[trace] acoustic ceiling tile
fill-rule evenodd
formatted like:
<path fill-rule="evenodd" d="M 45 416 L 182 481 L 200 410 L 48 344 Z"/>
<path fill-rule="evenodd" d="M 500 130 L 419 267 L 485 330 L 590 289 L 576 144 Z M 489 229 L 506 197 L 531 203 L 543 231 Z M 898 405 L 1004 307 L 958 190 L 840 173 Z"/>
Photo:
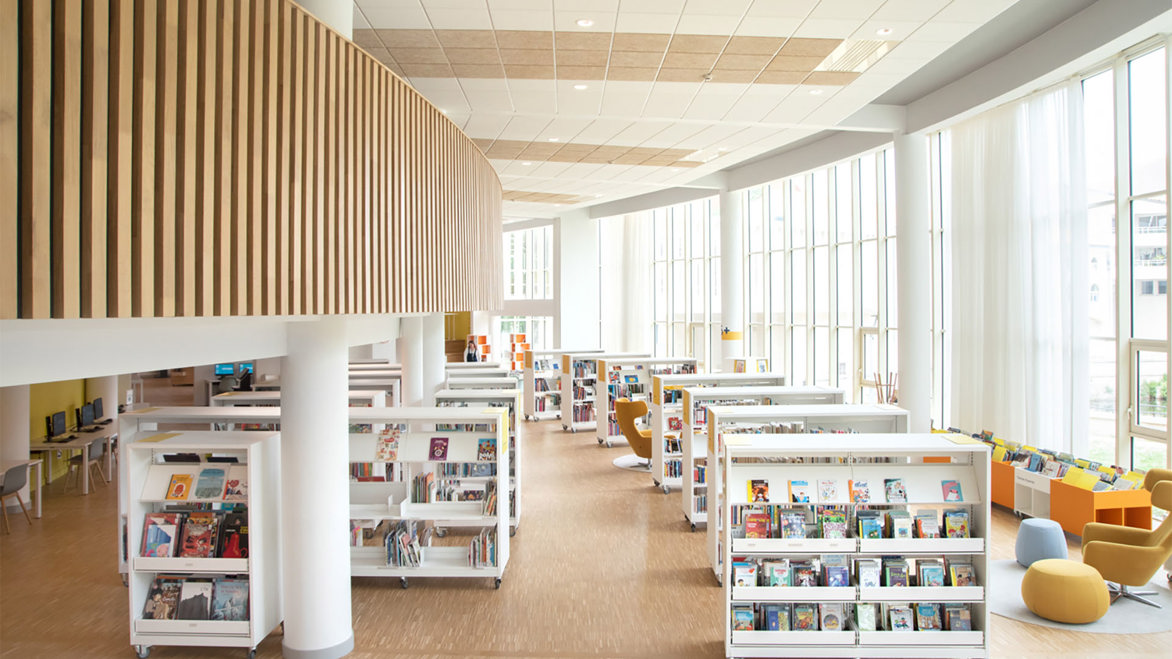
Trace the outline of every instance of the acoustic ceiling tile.
<path fill-rule="evenodd" d="M 497 44 L 492 31 L 488 30 L 442 29 L 436 29 L 435 34 L 442 46 L 456 48 L 496 48 Z"/>
<path fill-rule="evenodd" d="M 432 78 L 455 77 L 449 65 L 445 64 L 403 64 L 402 69 L 405 75 L 412 78 L 418 77 L 427 78 Z"/>
<path fill-rule="evenodd" d="M 786 38 L 792 35 L 801 23 L 801 18 L 765 17 L 749 17 L 740 23 L 735 32 L 736 37 L 759 38 Z"/>
<path fill-rule="evenodd" d="M 532 12 L 539 11 L 553 12 L 553 4 L 552 0 L 487 0 L 490 11 L 503 10 L 528 11 Z"/>
<path fill-rule="evenodd" d="M 427 15 L 434 29 L 439 30 L 490 30 L 493 26 L 488 11 L 482 7 L 464 7 L 460 9 L 427 10 Z"/>
<path fill-rule="evenodd" d="M 368 50 L 372 48 L 384 48 L 383 44 L 376 31 L 372 29 L 361 29 L 357 28 L 353 30 L 353 42 L 357 45 Z"/>
<path fill-rule="evenodd" d="M 575 31 L 585 33 L 593 32 L 609 34 L 614 31 L 617 15 L 612 12 L 590 11 L 566 11 L 554 10 L 554 29 L 562 31 Z M 583 19 L 588 19 L 594 22 L 590 27 L 578 26 L 577 21 Z"/>
<path fill-rule="evenodd" d="M 803 81 L 803 85 L 836 86 L 843 86 L 849 84 L 858 78 L 859 74 L 855 72 L 823 71 L 814 71 Z"/>
<path fill-rule="evenodd" d="M 664 68 L 659 69 L 656 79 L 657 81 L 672 82 L 696 82 L 703 81 L 705 76 L 709 72 L 707 68 Z"/>
<path fill-rule="evenodd" d="M 500 60 L 497 49 L 473 48 L 449 48 L 439 51 L 447 56 L 447 60 L 454 65 L 459 64 L 494 64 L 499 66 Z M 417 52 L 429 52 L 433 49 L 413 49 Z M 407 63 L 413 60 L 397 58 Z M 400 49 L 395 52 L 406 52 L 408 49 Z"/>
<path fill-rule="evenodd" d="M 521 30 L 548 31 L 553 29 L 553 12 L 548 12 L 493 10 L 490 11 L 493 27 L 499 30 Z"/>
<path fill-rule="evenodd" d="M 514 107 L 523 112 L 527 112 L 546 113 L 551 114 L 557 112 L 557 105 L 556 96 L 551 93 L 518 92 L 514 90 L 511 95 Z"/>
<path fill-rule="evenodd" d="M 607 71 L 606 66 L 564 66 L 560 64 L 556 68 L 556 74 L 559 79 L 592 81 L 600 81 L 605 79 Z"/>
<path fill-rule="evenodd" d="M 433 30 L 399 29 L 376 29 L 375 31 L 385 47 L 390 49 L 401 48 L 418 48 L 441 47 L 436 35 Z"/>
<path fill-rule="evenodd" d="M 622 12 L 618 14 L 615 31 L 621 33 L 669 33 L 675 30 L 679 21 L 679 14 L 657 13 L 634 13 Z"/>
<path fill-rule="evenodd" d="M 875 20 L 912 21 L 925 21 L 933 17 L 948 4 L 950 0 L 888 0 L 870 17 Z"/>
<path fill-rule="evenodd" d="M 756 81 L 757 83 L 764 84 L 774 84 L 793 85 L 800 84 L 808 74 L 807 72 L 773 71 L 768 70 L 761 72 Z"/>
<path fill-rule="evenodd" d="M 369 26 L 375 29 L 391 28 L 408 29 L 432 29 L 431 21 L 421 7 L 417 6 L 401 9 L 394 9 L 381 7 L 366 9 L 362 11 Z"/>
<path fill-rule="evenodd" d="M 788 56 L 825 58 L 831 53 L 842 43 L 842 39 L 825 38 L 793 37 L 787 40 L 779 51 L 779 55 Z"/>
<path fill-rule="evenodd" d="M 811 10 L 811 17 L 823 19 L 864 19 L 869 17 L 877 11 L 885 0 L 824 0 Z"/>
<path fill-rule="evenodd" d="M 733 54 L 725 53 L 715 62 L 715 69 L 751 71 L 759 71 L 767 65 L 772 59 L 771 54 L 757 55 L 753 55 Z"/>
<path fill-rule="evenodd" d="M 505 74 L 510 78 L 554 79 L 554 66 L 509 65 L 505 65 Z"/>
<path fill-rule="evenodd" d="M 456 76 L 460 78 L 504 78 L 504 71 L 500 64 L 452 64 L 451 68 Z"/>
<path fill-rule="evenodd" d="M 682 15 L 677 25 L 677 34 L 682 33 L 693 35 L 717 35 L 726 36 L 732 34 L 740 22 L 740 15 L 693 14 L 689 12 Z"/>
<path fill-rule="evenodd" d="M 725 0 L 688 0 L 686 7 L 687 13 L 731 15 L 740 16 L 753 4 L 760 4 L 761 0 Z M 771 4 L 779 0 L 767 0 Z"/>
<path fill-rule="evenodd" d="M 782 2 L 755 2 L 748 8 L 747 17 L 766 17 L 805 18 L 819 2 L 819 0 L 786 0 Z"/>
<path fill-rule="evenodd" d="M 819 65 L 825 59 L 822 57 L 798 57 L 782 55 L 778 55 L 765 67 L 765 71 L 776 72 L 809 72 Z"/>
<path fill-rule="evenodd" d="M 552 49 L 508 49 L 502 48 L 499 52 L 500 60 L 507 65 L 514 65 L 512 64 L 533 66 L 546 65 L 544 66 L 552 65 L 554 61 Z"/>
<path fill-rule="evenodd" d="M 716 54 L 704 53 L 698 53 L 678 52 L 670 50 L 665 55 L 662 65 L 663 68 L 694 69 L 701 69 L 706 72 L 712 68 L 716 58 Z"/>
<path fill-rule="evenodd" d="M 608 32 L 581 32 L 559 31 L 554 34 L 555 49 L 560 50 L 610 50 L 612 34 Z"/>
<path fill-rule="evenodd" d="M 556 52 L 556 62 L 559 68 L 563 66 L 596 67 L 604 67 L 607 65 L 609 52 L 606 50 L 572 50 L 559 48 Z"/>
<path fill-rule="evenodd" d="M 618 11 L 620 2 L 617 0 L 554 0 L 554 6 L 556 11 L 587 11 L 608 12 L 612 13 Z"/>
<path fill-rule="evenodd" d="M 657 68 L 646 68 L 620 67 L 612 65 L 607 72 L 607 79 L 614 81 L 651 81 L 656 78 Z"/>
<path fill-rule="evenodd" d="M 726 32 L 723 36 L 719 35 L 686 33 L 676 33 L 671 39 L 668 49 L 669 53 L 698 53 L 719 54 L 729 40 Z"/>
<path fill-rule="evenodd" d="M 619 32 L 614 35 L 613 50 L 622 51 L 649 52 L 663 54 L 672 38 L 672 34 L 662 33 L 635 34 Z"/>
<path fill-rule="evenodd" d="M 755 70 L 732 70 L 720 69 L 719 67 L 711 72 L 711 83 L 748 83 L 752 82 L 757 78 L 759 71 Z"/>
<path fill-rule="evenodd" d="M 615 50 L 610 53 L 609 67 L 648 68 L 658 68 L 664 56 L 663 52 L 647 52 L 621 51 Z"/>
<path fill-rule="evenodd" d="M 785 39 L 781 37 L 733 36 L 728 42 L 723 51 L 723 56 L 734 55 L 773 55 L 784 43 Z"/>
<path fill-rule="evenodd" d="M 530 50 L 528 49 L 551 50 L 553 46 L 553 32 L 549 30 L 497 30 L 495 35 L 497 43 L 500 48 Z"/>
<path fill-rule="evenodd" d="M 801 38 L 828 38 L 845 39 L 854 33 L 863 22 L 862 18 L 856 19 L 831 19 L 807 18 L 795 31 L 793 36 Z"/>

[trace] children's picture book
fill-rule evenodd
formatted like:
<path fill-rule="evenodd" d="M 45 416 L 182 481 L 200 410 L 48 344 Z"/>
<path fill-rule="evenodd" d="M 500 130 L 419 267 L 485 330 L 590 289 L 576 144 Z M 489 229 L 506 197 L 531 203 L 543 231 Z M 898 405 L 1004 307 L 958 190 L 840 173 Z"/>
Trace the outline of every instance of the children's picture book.
<path fill-rule="evenodd" d="M 247 465 L 233 465 L 228 468 L 223 499 L 226 502 L 243 502 L 247 501 L 248 489 Z"/>
<path fill-rule="evenodd" d="M 214 581 L 211 612 L 211 620 L 238 621 L 245 621 L 249 619 L 248 598 L 248 591 L 249 583 L 247 579 L 218 578 Z"/>
<path fill-rule="evenodd" d="M 163 513 L 149 513 L 145 516 L 143 538 L 140 555 L 146 557 L 170 557 L 174 555 L 181 519 L 181 513 Z"/>
<path fill-rule="evenodd" d="M 788 480 L 789 494 L 789 500 L 793 503 L 810 503 L 810 490 L 808 481 L 804 480 Z"/>
<path fill-rule="evenodd" d="M 846 587 L 850 586 L 849 579 L 849 571 L 846 565 L 829 565 L 825 567 L 825 585 L 829 587 Z"/>
<path fill-rule="evenodd" d="M 881 565 L 879 559 L 858 559 L 856 562 L 856 577 L 859 587 L 866 588 L 876 588 L 881 586 Z"/>
<path fill-rule="evenodd" d="M 766 561 L 762 565 L 762 570 L 766 585 L 773 587 L 786 587 L 790 585 L 790 562 L 786 559 L 780 560 Z"/>
<path fill-rule="evenodd" d="M 757 585 L 757 567 L 756 563 L 749 561 L 742 561 L 740 562 L 734 562 L 732 566 L 733 580 L 734 586 L 745 587 L 753 587 Z"/>
<path fill-rule="evenodd" d="M 820 479 L 818 482 L 818 501 L 822 503 L 830 503 L 839 502 L 838 481 L 835 479 Z"/>
<path fill-rule="evenodd" d="M 789 631 L 789 605 L 783 603 L 763 604 L 765 630 L 770 631 Z"/>
<path fill-rule="evenodd" d="M 186 500 L 190 496 L 192 484 L 194 480 L 192 474 L 173 474 L 165 497 L 168 500 Z"/>
<path fill-rule="evenodd" d="M 892 607 L 889 611 L 890 621 L 889 626 L 890 631 L 913 631 L 913 614 L 911 609 L 907 607 L 900 606 L 896 607 Z"/>
<path fill-rule="evenodd" d="M 753 479 L 748 482 L 748 496 L 750 502 L 769 502 L 769 483 L 767 479 Z"/>
<path fill-rule="evenodd" d="M 738 631 L 752 631 L 754 628 L 754 613 L 751 605 L 734 605 L 732 608 L 732 620 L 733 630 Z"/>
<path fill-rule="evenodd" d="M 939 521 L 934 510 L 922 510 L 915 513 L 915 524 L 916 536 L 920 538 L 940 538 L 940 532 Z"/>
<path fill-rule="evenodd" d="M 913 538 L 913 521 L 909 513 L 905 510 L 890 510 L 887 514 L 888 537 L 895 538 Z"/>
<path fill-rule="evenodd" d="M 876 631 L 876 621 L 875 608 L 874 604 L 868 603 L 856 603 L 855 617 L 856 625 L 859 631 Z"/>
<path fill-rule="evenodd" d="M 916 605 L 916 620 L 917 628 L 921 631 L 938 631 L 942 630 L 942 623 L 939 605 L 930 603 L 921 603 Z"/>
<path fill-rule="evenodd" d="M 907 494 L 902 478 L 890 478 L 884 480 L 884 488 L 887 503 L 907 503 Z"/>
<path fill-rule="evenodd" d="M 819 606 L 820 610 L 820 626 L 822 631 L 840 631 L 846 627 L 845 623 L 843 619 L 843 607 L 841 603 L 824 603 Z"/>
<path fill-rule="evenodd" d="M 248 536 L 247 513 L 239 512 L 231 512 L 224 515 L 221 525 L 220 541 L 217 556 L 223 558 L 248 558 Z"/>
<path fill-rule="evenodd" d="M 857 510 L 856 515 L 858 537 L 869 539 L 877 539 L 883 537 L 882 528 L 882 523 L 879 510 Z"/>
<path fill-rule="evenodd" d="M 819 514 L 818 520 L 822 539 L 842 539 L 847 537 L 847 516 L 846 511 L 840 508 L 831 508 L 827 507 L 822 509 Z"/>
<path fill-rule="evenodd" d="M 397 461 L 397 453 L 401 434 L 401 430 L 397 427 L 383 430 L 380 434 L 376 446 L 375 457 L 375 461 L 382 462 L 393 462 Z"/>
<path fill-rule="evenodd" d="M 218 526 L 219 518 L 215 512 L 197 511 L 189 513 L 183 525 L 178 555 L 182 557 L 203 558 L 214 558 L 218 542 Z"/>
<path fill-rule="evenodd" d="M 478 447 L 477 460 L 480 462 L 491 462 L 496 460 L 496 438 L 482 438 L 478 440 Z"/>
<path fill-rule="evenodd" d="M 801 511 L 785 511 L 781 513 L 782 530 L 781 537 L 787 539 L 801 539 L 806 537 L 805 522 L 805 514 Z"/>
<path fill-rule="evenodd" d="M 669 430 L 677 431 L 682 430 L 682 419 L 677 416 L 672 416 L 667 418 L 668 426 Z"/>
<path fill-rule="evenodd" d="M 926 562 L 922 561 L 918 566 L 919 576 L 919 586 L 926 587 L 941 587 L 945 585 L 945 576 L 943 564 L 936 562 Z"/>
<path fill-rule="evenodd" d="M 156 576 L 147 594 L 142 615 L 142 619 L 163 620 L 175 620 L 181 587 L 183 580 L 177 577 L 161 576 Z"/>
<path fill-rule="evenodd" d="M 971 631 L 972 627 L 970 609 L 964 605 L 950 605 L 946 607 L 945 619 L 948 631 Z"/>
<path fill-rule="evenodd" d="M 429 459 L 435 461 L 444 461 L 447 459 L 448 445 L 449 440 L 445 437 L 434 437 L 430 439 Z"/>
<path fill-rule="evenodd" d="M 941 481 L 944 502 L 958 502 L 963 500 L 960 482 L 953 480 L 946 480 Z"/>
<path fill-rule="evenodd" d="M 176 618 L 180 620 L 208 620 L 210 615 L 213 586 L 212 580 L 186 578 L 183 582 L 180 591 L 180 596 Z"/>
<path fill-rule="evenodd" d="M 193 496 L 195 500 L 218 501 L 223 499 L 226 483 L 226 472 L 224 468 L 218 467 L 209 467 L 201 470 L 197 479 Z"/>
<path fill-rule="evenodd" d="M 808 561 L 797 561 L 792 564 L 791 585 L 797 587 L 814 587 L 818 586 L 818 573 L 816 567 Z"/>
<path fill-rule="evenodd" d="M 976 584 L 973 566 L 967 563 L 954 563 L 950 565 L 951 585 L 955 587 L 972 586 Z"/>
<path fill-rule="evenodd" d="M 906 563 L 890 563 L 885 566 L 886 578 L 886 587 L 906 587 L 909 585 L 908 580 L 908 568 Z"/>
<path fill-rule="evenodd" d="M 851 501 L 857 504 L 870 502 L 871 498 L 869 485 L 866 480 L 850 480 Z"/>
<path fill-rule="evenodd" d="M 793 605 L 793 631 L 818 631 L 817 605 L 810 603 L 797 603 Z"/>
<path fill-rule="evenodd" d="M 945 537 L 950 538 L 966 538 L 970 537 L 969 528 L 969 520 L 967 511 L 960 509 L 944 510 L 944 525 Z"/>
<path fill-rule="evenodd" d="M 750 513 L 745 518 L 745 538 L 770 538 L 770 515 L 761 511 L 760 513 Z"/>

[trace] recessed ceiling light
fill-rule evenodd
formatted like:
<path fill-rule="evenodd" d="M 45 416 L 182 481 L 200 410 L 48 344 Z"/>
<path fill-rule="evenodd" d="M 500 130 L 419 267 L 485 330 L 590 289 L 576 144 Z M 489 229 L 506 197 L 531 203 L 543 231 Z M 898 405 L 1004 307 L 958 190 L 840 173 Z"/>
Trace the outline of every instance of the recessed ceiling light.
<path fill-rule="evenodd" d="M 877 35 L 881 36 L 885 36 L 889 35 L 893 33 L 893 29 L 889 28 L 882 28 L 877 30 Z"/>
<path fill-rule="evenodd" d="M 529 161 L 525 161 L 520 163 L 524 166 L 531 166 L 532 164 L 533 163 Z"/>
<path fill-rule="evenodd" d="M 588 85 L 586 84 L 576 84 L 572 87 L 576 90 L 584 90 L 588 89 Z"/>
<path fill-rule="evenodd" d="M 575 23 L 580 27 L 590 27 L 594 25 L 594 21 L 592 19 L 582 18 L 584 19 L 578 19 Z"/>
<path fill-rule="evenodd" d="M 824 91 L 820 89 L 813 89 L 809 91 L 809 94 L 814 95 L 821 95 Z"/>
<path fill-rule="evenodd" d="M 552 142 L 558 142 L 559 140 L 559 138 L 555 137 L 554 137 L 547 138 L 547 141 Z"/>

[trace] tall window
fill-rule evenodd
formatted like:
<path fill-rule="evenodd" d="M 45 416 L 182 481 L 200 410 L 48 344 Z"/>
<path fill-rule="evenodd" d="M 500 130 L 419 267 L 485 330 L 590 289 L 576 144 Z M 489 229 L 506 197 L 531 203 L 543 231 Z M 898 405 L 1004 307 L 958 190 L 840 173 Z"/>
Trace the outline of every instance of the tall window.
<path fill-rule="evenodd" d="M 504 232 L 505 290 L 505 299 L 550 299 L 554 297 L 552 273 L 552 225 L 529 228 Z"/>
<path fill-rule="evenodd" d="M 719 229 L 718 206 L 716 199 L 705 199 L 650 211 L 644 214 L 652 226 L 651 240 L 652 246 L 651 271 L 653 318 L 652 326 L 654 354 L 658 357 L 690 355 L 713 369 L 713 358 L 719 359 Z"/>

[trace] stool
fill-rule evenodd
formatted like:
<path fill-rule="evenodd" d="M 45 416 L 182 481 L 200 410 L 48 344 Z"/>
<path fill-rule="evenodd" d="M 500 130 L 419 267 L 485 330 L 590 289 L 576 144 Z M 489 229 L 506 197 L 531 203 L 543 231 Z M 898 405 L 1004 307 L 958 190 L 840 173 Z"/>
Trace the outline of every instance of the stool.
<path fill-rule="evenodd" d="M 1063 529 L 1059 523 L 1049 519 L 1030 518 L 1022 521 L 1016 538 L 1015 549 L 1016 561 L 1023 566 L 1028 568 L 1036 561 L 1046 559 L 1066 559 L 1068 555 L 1067 543 Z"/>
<path fill-rule="evenodd" d="M 1035 614 L 1046 619 L 1069 624 L 1084 624 L 1096 621 L 1105 615 L 1110 604 L 1110 596 L 1106 583 L 1095 568 L 1080 562 L 1063 559 L 1042 559 L 1033 563 L 1027 571 L 1022 581 L 1021 592 L 1024 603 Z"/>

